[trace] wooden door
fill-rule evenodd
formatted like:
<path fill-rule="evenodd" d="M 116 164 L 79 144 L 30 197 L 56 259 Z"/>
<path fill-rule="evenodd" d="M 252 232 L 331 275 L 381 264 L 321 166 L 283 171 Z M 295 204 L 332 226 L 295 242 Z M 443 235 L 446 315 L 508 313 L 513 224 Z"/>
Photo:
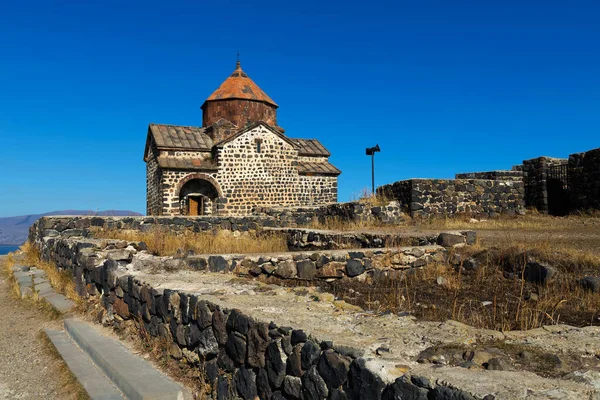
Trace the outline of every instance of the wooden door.
<path fill-rule="evenodd" d="M 199 214 L 199 202 L 197 197 L 189 197 L 188 200 L 188 215 L 193 216 L 198 216 Z"/>

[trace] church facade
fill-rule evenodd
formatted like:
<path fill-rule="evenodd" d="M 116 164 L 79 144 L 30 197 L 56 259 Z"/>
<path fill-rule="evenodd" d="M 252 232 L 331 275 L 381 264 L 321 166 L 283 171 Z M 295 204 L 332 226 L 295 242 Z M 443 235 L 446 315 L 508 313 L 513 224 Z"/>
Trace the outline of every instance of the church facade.
<path fill-rule="evenodd" d="M 337 182 L 340 171 L 330 163 L 328 150 L 316 139 L 294 139 L 286 136 L 283 129 L 277 125 L 277 104 L 252 81 L 242 69 L 238 60 L 236 69 L 204 103 L 201 108 L 203 113 L 202 126 L 181 126 L 151 123 L 148 128 L 144 157 L 147 175 L 147 215 L 246 215 L 261 207 L 273 207 L 314 206 L 335 203 L 337 199 Z"/>

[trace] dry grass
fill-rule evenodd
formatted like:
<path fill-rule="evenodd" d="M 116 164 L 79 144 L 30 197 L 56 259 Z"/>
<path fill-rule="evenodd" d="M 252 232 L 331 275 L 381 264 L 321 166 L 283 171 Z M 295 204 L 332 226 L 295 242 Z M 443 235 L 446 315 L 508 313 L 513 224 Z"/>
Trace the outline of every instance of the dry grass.
<path fill-rule="evenodd" d="M 482 260 L 482 266 L 473 272 L 447 265 L 431 265 L 394 279 L 382 279 L 368 285 L 351 280 L 333 282 L 327 289 L 348 302 L 376 311 L 408 312 L 424 320 L 444 321 L 451 319 L 476 327 L 505 331 L 518 329 L 525 330 L 552 324 L 565 323 L 577 326 L 600 325 L 600 296 L 582 289 L 578 283 L 584 265 L 588 272 L 594 271 L 597 276 L 600 271 L 600 263 L 584 257 L 572 259 L 566 258 L 552 262 L 560 272 L 545 285 L 528 282 L 520 275 L 507 278 L 501 266 L 502 261 L 519 255 L 523 247 L 496 248 L 490 251 L 476 247 L 465 250 L 471 253 L 479 253 L 478 258 Z M 528 248 L 530 254 L 540 260 L 551 254 Z"/>
<path fill-rule="evenodd" d="M 477 256 L 483 266 L 474 272 L 447 265 L 429 266 L 399 278 L 381 280 L 369 285 L 349 280 L 333 282 L 328 290 L 347 301 L 375 311 L 409 312 L 421 319 L 440 321 L 452 319 L 477 327 L 501 330 L 528 329 L 561 322 L 579 326 L 600 325 L 600 296 L 582 289 L 578 282 L 584 276 L 600 276 L 600 219 L 596 216 L 579 216 L 557 217 L 535 214 L 525 216 L 474 222 L 465 217 L 410 221 L 410 228 L 419 231 L 474 229 L 478 234 L 478 245 L 461 249 L 465 256 Z M 521 258 L 525 252 L 539 261 L 546 262 L 556 268 L 559 273 L 544 286 L 527 282 L 518 273 L 510 278 L 504 277 L 503 260 Z M 387 227 L 378 231 L 393 233 L 407 228 Z"/>
<path fill-rule="evenodd" d="M 77 303 L 77 307 L 82 307 L 84 302 L 82 300 L 77 294 L 74 280 L 71 273 L 65 270 L 59 270 L 56 265 L 42 260 L 39 251 L 35 246 L 28 242 L 27 242 L 21 246 L 24 258 L 24 263 L 29 266 L 33 266 L 45 271 L 48 279 L 53 287 L 55 291 L 64 295 Z"/>
<path fill-rule="evenodd" d="M 305 228 L 320 230 L 324 230 L 342 232 L 346 232 L 359 231 L 363 229 L 384 228 L 388 226 L 378 220 L 370 220 L 350 221 L 344 218 L 338 217 L 327 217 L 323 220 L 318 220 L 314 219 Z"/>
<path fill-rule="evenodd" d="M 201 361 L 198 366 L 186 362 L 184 358 L 177 360 L 172 357 L 169 353 L 169 349 L 173 342 L 161 337 L 154 337 L 150 335 L 142 321 L 135 318 L 123 324 L 123 329 L 116 331 L 122 338 L 126 337 L 131 341 L 138 352 L 148 354 L 153 361 L 167 374 L 193 390 L 192 396 L 196 399 L 206 399 L 211 397 L 211 386 L 206 382 L 207 380 L 204 370 L 204 365 Z"/>
<path fill-rule="evenodd" d="M 147 232 L 142 232 L 134 230 L 94 230 L 92 235 L 96 238 L 117 239 L 135 242 L 145 242 L 152 254 L 163 256 L 170 256 L 191 251 L 198 254 L 260 253 L 281 252 L 287 251 L 287 240 L 283 235 L 273 232 L 246 232 L 239 234 L 227 231 L 205 232 L 196 233 L 188 231 L 174 232 L 158 226 Z"/>
<path fill-rule="evenodd" d="M 69 398 L 80 400 L 85 400 L 90 399 L 89 395 L 70 370 L 53 344 L 44 330 L 41 330 L 38 335 L 43 344 L 45 351 L 55 359 L 59 363 L 59 368 L 58 379 L 60 379 L 62 391 L 70 394 Z"/>
<path fill-rule="evenodd" d="M 2 266 L 1 270 L 7 278 L 10 287 L 12 291 L 12 295 L 16 298 L 20 298 L 21 294 L 19 285 L 13 273 L 12 269 L 15 264 L 14 255 L 10 252 L 2 261 Z"/>

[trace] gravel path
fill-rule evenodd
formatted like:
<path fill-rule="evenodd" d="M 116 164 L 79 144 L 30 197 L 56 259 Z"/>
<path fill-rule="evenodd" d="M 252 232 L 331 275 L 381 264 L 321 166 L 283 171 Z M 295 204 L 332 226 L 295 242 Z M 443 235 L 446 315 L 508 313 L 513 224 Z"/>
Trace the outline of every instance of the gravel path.
<path fill-rule="evenodd" d="M 12 289 L 5 274 L 0 273 L 0 315 L 2 319 L 0 326 L 0 399 L 67 399 L 72 398 L 67 389 L 61 387 L 61 362 L 50 355 L 39 335 L 41 329 L 48 326 L 55 327 L 60 323 L 56 321 L 51 321 L 39 310 L 28 302 L 20 301 L 12 294 Z M 4 258 L 0 256 L 0 264 L 3 264 Z"/>

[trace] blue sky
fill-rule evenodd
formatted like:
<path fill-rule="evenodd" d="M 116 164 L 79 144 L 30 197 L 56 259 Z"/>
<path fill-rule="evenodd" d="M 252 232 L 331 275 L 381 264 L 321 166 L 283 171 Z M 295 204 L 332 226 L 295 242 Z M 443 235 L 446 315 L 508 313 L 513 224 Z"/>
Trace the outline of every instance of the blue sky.
<path fill-rule="evenodd" d="M 343 171 L 339 181 L 339 200 L 351 200 L 370 185 L 370 159 L 364 153 L 365 148 L 379 143 L 382 151 L 376 155 L 376 184 L 414 177 L 452 178 L 456 172 L 507 169 L 525 159 L 543 155 L 561 157 L 600 146 L 600 4 L 596 1 L 418 1 L 372 2 L 332 1 L 274 2 L 36 1 L 2 2 L 0 11 L 0 217 L 64 209 L 126 209 L 145 212 L 145 165 L 142 158 L 148 122 L 201 125 L 200 105 L 234 69 L 238 49 L 244 71 L 279 104 L 278 120 L 290 137 L 317 138 L 332 152 L 331 162 Z"/>

